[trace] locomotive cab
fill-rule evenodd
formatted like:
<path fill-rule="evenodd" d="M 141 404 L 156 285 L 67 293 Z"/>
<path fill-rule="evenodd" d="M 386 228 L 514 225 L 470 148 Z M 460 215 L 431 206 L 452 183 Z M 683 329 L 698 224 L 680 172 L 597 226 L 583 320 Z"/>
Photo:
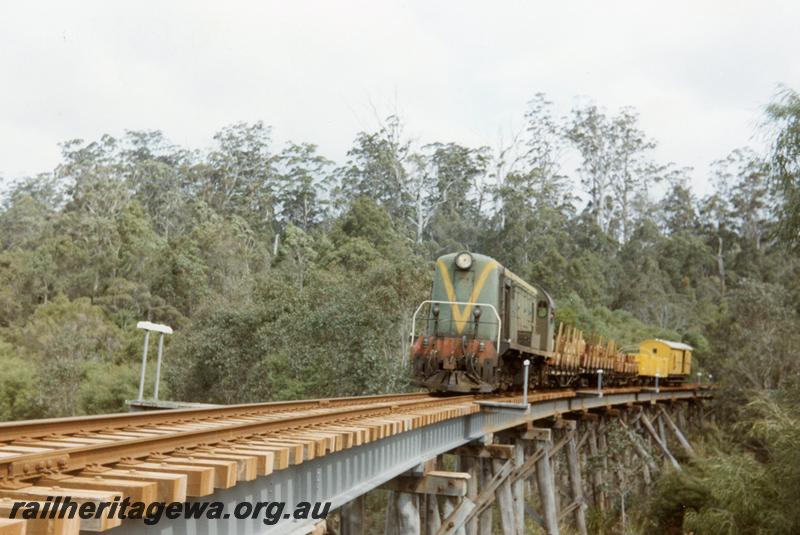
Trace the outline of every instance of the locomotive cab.
<path fill-rule="evenodd" d="M 502 299 L 504 312 L 503 317 L 506 321 L 506 328 L 504 332 L 505 345 L 500 348 L 504 351 L 509 350 L 521 353 L 545 356 L 553 351 L 555 320 L 555 305 L 550 295 L 538 286 L 529 284 L 505 268 L 502 275 L 504 291 Z"/>

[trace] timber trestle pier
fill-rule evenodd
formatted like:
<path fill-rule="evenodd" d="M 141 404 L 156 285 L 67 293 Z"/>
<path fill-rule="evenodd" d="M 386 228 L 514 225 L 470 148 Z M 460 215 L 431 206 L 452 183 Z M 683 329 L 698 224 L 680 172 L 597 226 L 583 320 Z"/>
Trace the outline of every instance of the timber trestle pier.
<path fill-rule="evenodd" d="M 0 535 L 72 534 L 111 530 L 113 535 L 139 533 L 173 535 L 329 533 L 339 535 L 367 535 L 364 525 L 364 494 L 378 488 L 388 489 L 385 535 L 489 535 L 497 530 L 504 535 L 523 535 L 527 523 L 534 522 L 551 534 L 559 533 L 559 526 L 570 525 L 578 533 L 587 534 L 586 512 L 589 502 L 601 509 L 608 507 L 608 482 L 628 474 L 610 461 L 609 431 L 623 438 L 612 458 L 637 459 L 636 469 L 646 484 L 657 470 L 681 468 L 679 459 L 695 454 L 686 433 L 690 426 L 702 427 L 706 416 L 703 402 L 713 395 L 709 387 L 686 385 L 678 387 L 533 392 L 521 410 L 522 397 L 434 396 L 424 393 L 183 409 L 8 423 L 0 424 Z M 163 519 L 154 525 L 115 518 L 6 520 L 15 501 L 44 501 L 66 495 L 79 502 L 102 502 L 125 498 L 143 502 L 219 501 L 232 509 L 241 502 L 285 502 L 288 510 L 300 502 L 330 502 L 332 512 L 325 521 L 287 516 L 268 526 L 261 516 L 250 519 Z"/>

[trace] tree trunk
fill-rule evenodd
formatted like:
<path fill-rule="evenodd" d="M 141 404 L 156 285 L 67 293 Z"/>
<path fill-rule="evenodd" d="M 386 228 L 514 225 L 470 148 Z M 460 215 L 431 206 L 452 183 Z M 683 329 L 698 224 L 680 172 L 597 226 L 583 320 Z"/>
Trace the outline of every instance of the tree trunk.
<path fill-rule="evenodd" d="M 724 262 L 723 253 L 723 240 L 721 236 L 718 236 L 718 247 L 717 258 L 718 272 L 720 279 L 720 286 L 721 296 L 724 297 L 726 292 L 726 279 Z"/>

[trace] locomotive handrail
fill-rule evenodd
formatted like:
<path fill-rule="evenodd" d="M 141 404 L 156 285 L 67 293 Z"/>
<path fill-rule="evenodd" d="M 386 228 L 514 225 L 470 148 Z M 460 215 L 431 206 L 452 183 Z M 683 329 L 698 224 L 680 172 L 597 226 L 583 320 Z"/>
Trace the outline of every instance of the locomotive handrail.
<path fill-rule="evenodd" d="M 495 307 L 488 303 L 466 302 L 435 300 L 424 300 L 415 311 L 412 317 L 412 329 L 411 334 L 412 344 L 415 337 L 416 317 L 425 304 L 446 304 L 464 306 L 477 306 L 490 308 L 494 314 L 497 320 L 497 340 L 495 350 L 500 352 L 500 344 L 502 329 L 501 330 L 502 322 L 501 318 Z"/>

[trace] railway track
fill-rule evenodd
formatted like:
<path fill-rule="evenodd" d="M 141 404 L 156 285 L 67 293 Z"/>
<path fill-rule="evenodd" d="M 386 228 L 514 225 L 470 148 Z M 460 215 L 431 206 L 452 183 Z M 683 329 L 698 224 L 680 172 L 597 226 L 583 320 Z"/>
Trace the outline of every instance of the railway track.
<path fill-rule="evenodd" d="M 127 498 L 133 502 L 177 502 L 213 494 L 216 489 L 225 489 L 315 458 L 445 420 L 472 414 L 482 410 L 476 401 L 487 400 L 487 396 L 462 395 L 445 397 L 417 393 L 183 409 L 2 423 L 0 427 L 0 535 L 21 533 L 20 522 L 5 522 L 15 501 L 37 501 L 43 504 L 51 497 L 68 496 L 78 502 L 110 502 Z M 57 518 L 30 520 L 25 523 L 26 534 L 76 534 L 78 530 L 104 531 L 120 524 L 120 519 L 109 516 L 86 520 Z M 577 396 L 573 390 L 531 393 L 529 402 Z M 522 399 L 505 397 L 517 403 Z"/>
<path fill-rule="evenodd" d="M 423 394 L 392 395 L 270 403 L 2 423 L 0 427 L 0 520 L 8 516 L 15 500 L 38 501 L 43 505 L 49 497 L 70 496 L 76 501 L 111 502 L 116 498 L 145 502 L 179 502 L 191 497 L 209 496 L 217 489 L 224 489 L 321 456 L 443 420 L 471 414 L 480 410 L 474 396 L 440 397 Z M 50 519 L 26 521 L 27 534 L 71 534 L 79 531 L 104 531 L 120 524 L 119 519 L 108 516 L 87 520 Z M 23 523 L 0 521 L 0 535 L 14 532 Z"/>
<path fill-rule="evenodd" d="M 25 437 L 32 438 L 55 434 L 73 432 L 77 429 L 84 431 L 94 431 L 112 428 L 194 421 L 203 420 L 207 421 L 234 416 L 247 416 L 296 411 L 324 407 L 336 408 L 373 403 L 426 399 L 432 397 L 426 393 L 398 394 L 275 402 L 164 410 L 147 412 L 121 413 L 0 423 L 0 441 Z"/>

